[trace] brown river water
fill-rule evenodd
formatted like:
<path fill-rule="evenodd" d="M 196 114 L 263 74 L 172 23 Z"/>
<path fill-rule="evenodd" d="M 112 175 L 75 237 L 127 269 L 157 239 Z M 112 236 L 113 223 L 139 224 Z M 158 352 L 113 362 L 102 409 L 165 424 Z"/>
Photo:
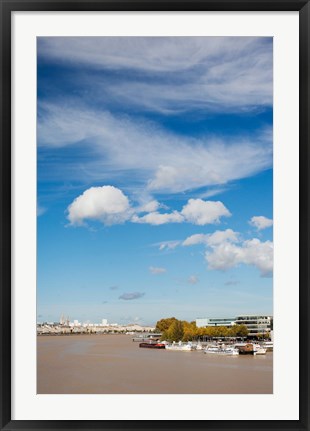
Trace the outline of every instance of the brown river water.
<path fill-rule="evenodd" d="M 229 356 L 207 355 L 200 351 L 185 352 L 139 348 L 139 342 L 132 342 L 132 335 L 73 335 L 71 336 L 37 336 L 37 394 L 44 394 L 270 394 L 273 390 L 273 352 L 257 356 L 247 355 Z"/>

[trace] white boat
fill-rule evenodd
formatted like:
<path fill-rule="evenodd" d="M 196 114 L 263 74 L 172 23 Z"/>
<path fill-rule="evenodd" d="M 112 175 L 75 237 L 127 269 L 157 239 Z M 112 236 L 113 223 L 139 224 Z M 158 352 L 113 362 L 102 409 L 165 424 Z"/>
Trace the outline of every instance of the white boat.
<path fill-rule="evenodd" d="M 261 346 L 255 346 L 254 349 L 254 355 L 265 355 L 267 351 L 267 348 L 265 348 Z"/>
<path fill-rule="evenodd" d="M 204 351 L 204 353 L 209 354 L 216 354 L 221 355 L 234 356 L 239 355 L 239 350 L 233 347 L 226 347 L 212 346 L 208 346 Z"/>
<path fill-rule="evenodd" d="M 167 344 L 166 346 L 166 350 L 181 351 L 191 351 L 195 349 L 193 347 L 191 343 L 183 344 L 181 341 L 178 343 L 173 342 L 172 344 Z"/>

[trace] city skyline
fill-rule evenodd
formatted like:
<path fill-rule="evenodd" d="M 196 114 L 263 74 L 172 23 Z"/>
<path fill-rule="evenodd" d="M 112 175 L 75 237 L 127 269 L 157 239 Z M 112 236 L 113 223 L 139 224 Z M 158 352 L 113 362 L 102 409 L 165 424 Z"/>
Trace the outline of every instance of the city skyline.
<path fill-rule="evenodd" d="M 193 321 L 200 316 L 219 317 L 242 314 L 272 314 L 273 225 L 272 138 L 272 38 L 248 37 L 39 37 L 38 43 L 38 248 L 37 321 L 56 321 L 63 312 L 78 320 L 100 321 L 105 318 L 112 322 L 151 325 L 164 316 Z"/>

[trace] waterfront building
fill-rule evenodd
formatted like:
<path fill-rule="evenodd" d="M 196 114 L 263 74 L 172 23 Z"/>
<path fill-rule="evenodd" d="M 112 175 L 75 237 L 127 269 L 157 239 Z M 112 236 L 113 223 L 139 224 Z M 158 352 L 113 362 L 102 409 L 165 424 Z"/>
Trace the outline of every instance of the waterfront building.
<path fill-rule="evenodd" d="M 196 321 L 196 325 L 199 329 L 199 327 L 221 326 L 230 327 L 236 324 L 235 323 L 236 318 L 197 318 Z"/>
<path fill-rule="evenodd" d="M 245 325 L 248 330 L 248 336 L 253 336 L 254 337 L 260 334 L 264 335 L 265 334 L 270 333 L 273 328 L 273 320 L 272 316 L 262 315 L 240 315 L 233 318 L 196 318 L 196 325 L 199 329 L 200 327 L 221 326 L 230 327 L 234 325 Z"/>
<path fill-rule="evenodd" d="M 235 318 L 235 323 L 241 325 L 241 324 L 246 326 L 249 332 L 248 336 L 256 336 L 259 334 L 265 334 L 270 333 L 270 332 L 272 328 L 272 318 L 271 316 L 263 315 L 240 315 Z"/>

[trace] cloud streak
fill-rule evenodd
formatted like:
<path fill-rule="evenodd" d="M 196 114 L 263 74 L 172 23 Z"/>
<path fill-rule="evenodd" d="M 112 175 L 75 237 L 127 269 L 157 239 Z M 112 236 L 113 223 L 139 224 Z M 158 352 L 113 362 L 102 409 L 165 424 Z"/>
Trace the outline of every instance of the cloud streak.
<path fill-rule="evenodd" d="M 248 110 L 258 106 L 272 106 L 272 38 L 240 37 L 104 37 L 91 38 L 67 37 L 39 38 L 38 46 L 39 58 L 56 63 L 72 66 L 78 65 L 82 69 L 107 72 L 106 80 L 110 78 L 108 86 L 102 84 L 94 72 L 92 80 L 86 80 L 82 71 L 78 76 L 80 86 L 86 87 L 94 98 L 103 97 L 111 103 L 136 107 L 165 114 L 176 114 L 190 110 Z M 116 83 L 110 76 L 114 70 L 120 79 Z M 139 74 L 139 80 L 131 78 L 130 71 Z M 136 94 L 143 94 L 142 98 Z"/>
<path fill-rule="evenodd" d="M 149 267 L 149 271 L 153 274 L 156 275 L 166 273 L 166 268 L 158 267 L 151 267 L 153 266 Z"/>
<path fill-rule="evenodd" d="M 222 139 L 209 136 L 189 137 L 168 131 L 152 122 L 139 120 L 139 122 L 123 116 L 115 116 L 106 111 L 91 110 L 82 106 L 45 103 L 39 105 L 38 134 L 38 145 L 52 149 L 83 144 L 95 156 L 88 160 L 85 156 L 82 167 L 80 161 L 74 161 L 80 165 L 62 173 L 66 178 L 71 175 L 71 179 L 81 180 L 81 175 L 88 181 L 104 181 L 116 178 L 126 184 L 134 171 L 136 187 L 152 193 L 178 193 L 205 187 L 221 186 L 235 180 L 251 176 L 272 166 L 272 137 L 271 130 L 265 129 L 253 136 L 238 136 Z M 74 172 L 79 175 L 75 179 Z"/>
<path fill-rule="evenodd" d="M 189 280 L 187 280 L 189 284 L 194 285 L 198 283 L 199 281 L 198 277 L 194 275 L 192 275 L 187 279 Z"/>

